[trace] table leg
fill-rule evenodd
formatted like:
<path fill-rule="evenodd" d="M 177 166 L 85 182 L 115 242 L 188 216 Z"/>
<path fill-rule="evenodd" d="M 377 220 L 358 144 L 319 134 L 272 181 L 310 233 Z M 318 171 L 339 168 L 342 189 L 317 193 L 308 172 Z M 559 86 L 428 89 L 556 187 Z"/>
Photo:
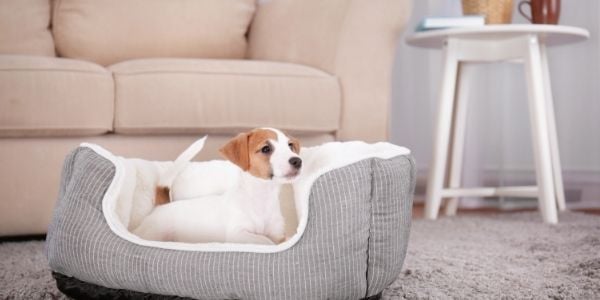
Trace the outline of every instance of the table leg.
<path fill-rule="evenodd" d="M 461 183 L 462 168 L 463 164 L 465 139 L 466 128 L 468 109 L 468 95 L 471 76 L 468 71 L 469 67 L 464 63 L 460 63 L 458 74 L 458 81 L 457 85 L 458 89 L 456 95 L 453 124 L 452 126 L 451 151 L 449 181 L 448 183 L 450 188 L 459 188 Z M 445 214 L 449 216 L 456 215 L 460 197 L 453 197 L 448 200 L 445 209 Z"/>
<path fill-rule="evenodd" d="M 534 157 L 536 169 L 536 175 L 539 194 L 538 205 L 544 221 L 548 223 L 557 223 L 558 219 L 555 200 L 554 187 L 548 125 L 548 118 L 547 101 L 545 96 L 544 75 L 542 57 L 538 37 L 532 34 L 527 41 L 525 63 L 525 70 L 529 94 L 529 108 L 532 134 Z"/>
<path fill-rule="evenodd" d="M 425 208 L 425 217 L 428 219 L 436 219 L 438 215 L 441 202 L 441 193 L 444 182 L 444 178 L 447 162 L 448 148 L 453 109 L 457 78 L 458 61 L 456 55 L 455 43 L 452 39 L 448 39 L 444 49 L 444 66 L 442 82 L 440 93 L 437 117 L 437 121 L 434 134 L 435 138 L 433 146 L 432 159 L 430 163 L 430 167 L 427 186 Z"/>
<path fill-rule="evenodd" d="M 545 90 L 547 115 L 548 117 L 548 124 L 550 147 L 555 190 L 558 208 L 561 212 L 566 210 L 565 196 L 562 175 L 562 170 L 560 160 L 558 141 L 555 117 L 554 105 L 553 100 L 551 86 L 551 82 L 549 73 L 548 62 L 546 47 L 542 45 L 541 50 L 541 57 L 543 66 Z"/>

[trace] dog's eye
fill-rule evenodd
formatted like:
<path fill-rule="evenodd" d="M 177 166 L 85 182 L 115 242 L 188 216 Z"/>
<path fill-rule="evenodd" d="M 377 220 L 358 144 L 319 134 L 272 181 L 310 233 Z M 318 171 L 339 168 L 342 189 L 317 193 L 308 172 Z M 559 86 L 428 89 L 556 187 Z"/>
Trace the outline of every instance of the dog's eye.
<path fill-rule="evenodd" d="M 294 147 L 293 143 L 289 143 L 288 145 L 291 150 L 295 149 L 294 148 Z"/>
<path fill-rule="evenodd" d="M 267 154 L 271 152 L 271 147 L 269 145 L 265 145 L 265 146 L 261 148 L 261 152 L 265 154 Z"/>

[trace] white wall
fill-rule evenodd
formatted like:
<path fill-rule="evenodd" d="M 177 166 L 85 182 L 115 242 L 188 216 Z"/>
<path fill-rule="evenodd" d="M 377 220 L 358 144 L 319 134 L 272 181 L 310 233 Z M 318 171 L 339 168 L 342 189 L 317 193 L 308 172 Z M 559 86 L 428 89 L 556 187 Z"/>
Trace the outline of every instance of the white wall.
<path fill-rule="evenodd" d="M 562 1 L 561 24 L 582 27 L 590 31 L 591 37 L 587 42 L 549 49 L 550 68 L 564 178 L 569 200 L 580 200 L 586 202 L 585 206 L 600 206 L 600 1 L 594 0 Z M 524 73 L 521 65 L 495 64 L 471 67 L 476 79 L 472 83 L 468 123 L 464 181 L 466 186 L 475 186 L 496 181 L 500 183 L 534 183 L 533 162 Z M 403 36 L 398 46 L 394 72 L 394 79 L 391 124 L 392 142 L 410 147 L 416 157 L 421 176 L 425 176 L 431 153 L 433 128 L 441 69 L 441 52 L 437 50 L 428 50 L 406 46 Z M 460 0 L 415 0 L 413 14 L 405 35 L 411 34 L 417 22 L 425 16 L 460 16 Z M 518 14 L 516 0 L 512 23 L 526 23 L 525 19 Z M 463 202 L 470 206 L 482 202 L 468 200 Z M 582 203 L 570 203 L 572 208 Z"/>

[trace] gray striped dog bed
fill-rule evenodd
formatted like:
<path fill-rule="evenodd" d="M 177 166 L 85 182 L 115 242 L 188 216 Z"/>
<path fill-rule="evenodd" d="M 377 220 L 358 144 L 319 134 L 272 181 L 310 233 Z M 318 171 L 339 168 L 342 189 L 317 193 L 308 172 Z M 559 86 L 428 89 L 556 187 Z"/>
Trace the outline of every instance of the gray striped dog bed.
<path fill-rule="evenodd" d="M 369 158 L 324 174 L 315 181 L 309 196 L 310 207 L 306 228 L 299 241 L 287 250 L 274 253 L 184 251 L 142 246 L 119 237 L 108 226 L 102 212 L 102 200 L 115 175 L 115 164 L 89 148 L 79 147 L 68 156 L 64 164 L 59 197 L 47 238 L 47 256 L 59 288 L 71 297 L 84 299 L 97 298 L 156 298 L 165 299 L 169 296 L 202 299 L 358 299 L 376 296 L 399 275 L 406 252 L 411 216 L 412 196 L 415 183 L 415 166 L 411 155 L 401 155 L 389 159 Z"/>

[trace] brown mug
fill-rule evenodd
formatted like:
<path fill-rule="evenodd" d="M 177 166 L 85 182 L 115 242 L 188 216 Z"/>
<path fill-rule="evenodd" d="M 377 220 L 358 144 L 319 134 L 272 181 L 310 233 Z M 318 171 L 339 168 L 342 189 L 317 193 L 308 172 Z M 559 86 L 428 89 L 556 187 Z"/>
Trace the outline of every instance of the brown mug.
<path fill-rule="evenodd" d="M 530 0 L 528 1 L 521 1 L 518 6 L 520 14 L 527 19 L 532 23 L 537 24 L 558 24 L 559 17 L 560 13 L 560 0 Z M 531 17 L 524 13 L 523 8 L 524 5 L 530 5 Z"/>

